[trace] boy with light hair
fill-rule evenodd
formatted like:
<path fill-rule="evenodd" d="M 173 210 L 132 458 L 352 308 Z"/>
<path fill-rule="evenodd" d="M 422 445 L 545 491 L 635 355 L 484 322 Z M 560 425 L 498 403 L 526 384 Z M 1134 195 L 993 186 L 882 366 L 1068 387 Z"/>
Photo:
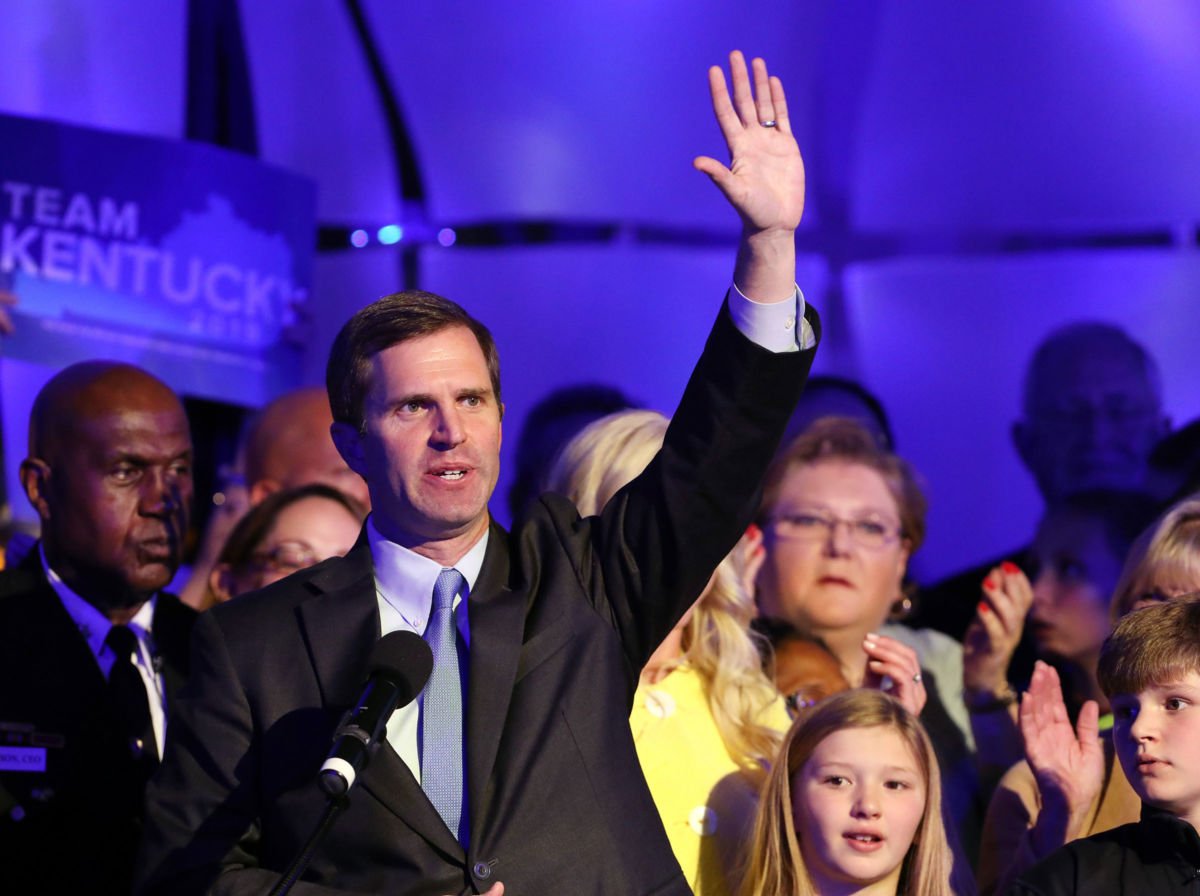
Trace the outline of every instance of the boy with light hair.
<path fill-rule="evenodd" d="M 1024 874 L 1009 892 L 1018 896 L 1058 896 L 1062 894 L 1130 894 L 1192 892 L 1200 885 L 1200 685 L 1200 592 L 1134 611 L 1121 620 L 1103 646 L 1099 664 L 1099 680 L 1114 712 L 1114 747 L 1125 774 L 1142 801 L 1141 820 L 1070 843 Z"/>

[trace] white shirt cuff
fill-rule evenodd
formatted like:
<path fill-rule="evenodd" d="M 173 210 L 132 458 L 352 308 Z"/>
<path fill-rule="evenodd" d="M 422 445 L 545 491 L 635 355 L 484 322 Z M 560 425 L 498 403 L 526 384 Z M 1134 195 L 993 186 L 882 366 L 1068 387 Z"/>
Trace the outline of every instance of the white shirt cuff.
<path fill-rule="evenodd" d="M 797 351 L 815 346 L 815 336 L 811 326 L 804 316 L 805 302 L 802 292 L 797 285 L 793 300 L 769 304 L 759 303 L 745 296 L 734 284 L 728 293 L 728 307 L 735 326 L 749 339 L 764 348 L 776 353 Z"/>

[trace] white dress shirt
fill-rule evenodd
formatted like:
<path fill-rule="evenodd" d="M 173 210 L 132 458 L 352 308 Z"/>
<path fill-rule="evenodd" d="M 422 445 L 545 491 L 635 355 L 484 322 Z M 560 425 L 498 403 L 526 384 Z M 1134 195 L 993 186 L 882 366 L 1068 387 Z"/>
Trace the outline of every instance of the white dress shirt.
<path fill-rule="evenodd" d="M 444 566 L 384 538 L 374 525 L 373 518 L 368 518 L 366 529 L 373 563 L 382 636 L 397 631 L 411 631 L 423 637 L 431 614 L 434 585 Z M 418 737 L 419 699 L 394 711 L 387 725 L 387 739 L 419 783 L 421 779 Z M 470 645 L 469 615 L 462 606 L 480 574 L 489 536 L 485 534 L 454 566 L 466 579 L 466 591 L 456 596 L 453 603 L 457 628 L 466 646 Z"/>
<path fill-rule="evenodd" d="M 80 632 L 106 681 L 110 674 L 116 659 L 111 649 L 105 642 L 112 625 L 107 616 L 71 589 L 48 565 L 43 546 L 39 543 L 39 556 L 47 579 Z M 152 627 L 156 596 L 145 602 L 127 625 L 137 638 L 138 651 L 133 660 L 146 688 L 150 714 L 159 757 L 161 760 L 165 739 L 165 694 L 161 674 L 156 670 L 155 658 L 157 654 L 152 635 Z"/>

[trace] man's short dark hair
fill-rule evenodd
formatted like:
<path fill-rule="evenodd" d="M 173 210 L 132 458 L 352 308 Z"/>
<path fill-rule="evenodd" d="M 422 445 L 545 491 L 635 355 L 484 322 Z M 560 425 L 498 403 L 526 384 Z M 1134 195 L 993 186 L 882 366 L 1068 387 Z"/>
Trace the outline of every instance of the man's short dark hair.
<path fill-rule="evenodd" d="M 365 397 L 370 388 L 370 358 L 391 346 L 458 326 L 467 327 L 475 337 L 485 358 L 497 406 L 501 404 L 499 359 L 494 340 L 489 330 L 457 304 L 436 294 L 417 290 L 409 290 L 383 297 L 356 312 L 339 332 L 332 346 L 326 372 L 326 385 L 334 421 L 349 424 L 361 432 L 364 426 L 363 407 Z"/>

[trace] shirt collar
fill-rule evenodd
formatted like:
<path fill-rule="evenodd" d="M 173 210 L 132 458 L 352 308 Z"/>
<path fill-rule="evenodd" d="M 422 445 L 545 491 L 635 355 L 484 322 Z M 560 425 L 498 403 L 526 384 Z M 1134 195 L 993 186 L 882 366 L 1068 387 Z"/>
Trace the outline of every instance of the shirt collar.
<path fill-rule="evenodd" d="M 376 583 L 381 597 L 396 610 L 409 626 L 418 632 L 423 631 L 431 609 L 433 590 L 438 576 L 444 568 L 441 564 L 387 539 L 374 527 L 373 515 L 368 517 L 366 527 Z M 483 536 L 452 566 L 464 576 L 468 591 L 455 600 L 455 606 L 469 594 L 480 574 L 489 538 L 489 530 L 485 529 Z"/>
<path fill-rule="evenodd" d="M 99 660 L 105 648 L 105 641 L 112 624 L 105 614 L 71 589 L 48 564 L 43 543 L 39 542 L 38 547 L 39 559 L 48 581 L 87 644 L 93 656 Z M 156 595 L 145 602 L 128 624 L 140 642 L 145 642 L 151 634 Z"/>

